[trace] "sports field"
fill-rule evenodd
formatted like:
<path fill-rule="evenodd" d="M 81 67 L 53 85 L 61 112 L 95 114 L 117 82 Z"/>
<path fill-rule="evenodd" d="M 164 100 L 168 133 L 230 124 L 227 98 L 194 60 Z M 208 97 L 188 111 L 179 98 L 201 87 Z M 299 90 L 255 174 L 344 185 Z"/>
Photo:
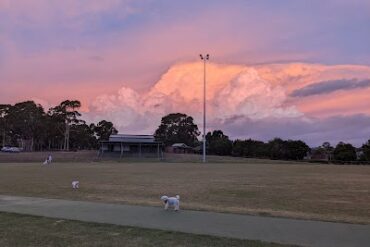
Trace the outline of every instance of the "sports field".
<path fill-rule="evenodd" d="M 349 166 L 317 165 L 302 163 L 278 162 L 242 159 L 216 162 L 217 157 L 213 157 L 214 161 L 206 164 L 189 162 L 117 162 L 113 161 L 85 162 L 56 162 L 49 166 L 42 166 L 41 162 L 33 163 L 0 163 L 0 194 L 43 197 L 118 203 L 162 206 L 159 197 L 164 194 L 169 195 L 179 194 L 181 198 L 182 208 L 259 215 L 267 215 L 297 218 L 359 223 L 370 224 L 370 166 Z M 71 189 L 71 180 L 80 180 L 80 189 L 75 191 Z"/>

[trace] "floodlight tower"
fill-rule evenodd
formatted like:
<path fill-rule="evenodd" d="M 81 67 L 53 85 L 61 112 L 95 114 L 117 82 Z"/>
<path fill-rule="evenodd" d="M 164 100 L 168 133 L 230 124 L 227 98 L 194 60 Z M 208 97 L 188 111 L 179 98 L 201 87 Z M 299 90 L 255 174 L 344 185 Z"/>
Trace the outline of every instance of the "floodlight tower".
<path fill-rule="evenodd" d="M 203 163 L 207 162 L 206 161 L 206 63 L 209 59 L 209 54 L 206 54 L 204 57 L 201 53 L 200 56 L 200 57 L 204 64 L 204 79 L 203 98 Z"/>

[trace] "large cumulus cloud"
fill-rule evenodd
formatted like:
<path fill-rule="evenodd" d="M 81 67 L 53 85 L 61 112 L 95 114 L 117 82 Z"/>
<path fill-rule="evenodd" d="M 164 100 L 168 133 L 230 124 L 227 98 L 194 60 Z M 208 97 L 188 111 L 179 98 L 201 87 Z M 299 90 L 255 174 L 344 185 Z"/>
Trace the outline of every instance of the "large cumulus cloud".
<path fill-rule="evenodd" d="M 94 100 L 90 107 L 93 113 L 94 119 L 103 118 L 113 121 L 121 131 L 144 131 L 152 133 L 163 115 L 173 112 L 183 112 L 194 117 L 196 122 L 201 126 L 202 112 L 202 93 L 203 87 L 201 63 L 193 63 L 189 64 L 180 64 L 168 70 L 156 84 L 146 93 L 139 93 L 130 88 L 123 87 L 115 94 L 105 94 L 98 97 Z M 207 86 L 209 90 L 207 101 L 208 118 L 210 123 L 230 118 L 236 114 L 253 119 L 263 119 L 271 117 L 278 118 L 296 118 L 304 115 L 293 106 L 283 106 L 287 96 L 283 87 L 273 85 L 260 77 L 256 69 L 244 66 L 225 66 L 224 70 L 218 65 L 210 65 L 210 70 L 214 72 Z"/>

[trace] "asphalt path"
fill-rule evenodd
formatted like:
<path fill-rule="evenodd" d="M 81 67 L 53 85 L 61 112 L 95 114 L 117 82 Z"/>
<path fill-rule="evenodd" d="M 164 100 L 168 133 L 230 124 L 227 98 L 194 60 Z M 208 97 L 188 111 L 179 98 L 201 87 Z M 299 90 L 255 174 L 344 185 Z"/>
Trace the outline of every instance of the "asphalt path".
<path fill-rule="evenodd" d="M 0 195 L 0 211 L 63 219 L 68 219 L 89 222 L 103 223 L 182 232 L 254 240 L 314 247 L 363 247 L 370 246 L 370 225 L 365 225 L 338 223 L 270 217 L 254 216 L 199 211 L 183 210 L 176 212 L 163 210 L 163 208 L 155 207 L 125 205 L 54 199 L 10 196 Z"/>

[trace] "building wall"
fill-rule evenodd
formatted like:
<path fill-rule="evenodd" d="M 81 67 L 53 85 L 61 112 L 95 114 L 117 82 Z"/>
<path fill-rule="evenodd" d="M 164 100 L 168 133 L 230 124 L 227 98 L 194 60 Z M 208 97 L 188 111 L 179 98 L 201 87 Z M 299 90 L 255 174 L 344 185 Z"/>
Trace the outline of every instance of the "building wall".
<path fill-rule="evenodd" d="M 129 144 L 113 143 L 102 143 L 101 147 L 101 151 L 106 152 L 114 152 L 121 153 L 121 147 L 123 153 L 157 153 L 158 151 L 158 144 L 154 144 L 150 145 L 146 144 L 141 144 L 141 146 L 138 144 Z M 159 147 L 160 151 L 162 150 L 161 144 Z"/>
<path fill-rule="evenodd" d="M 169 146 L 170 147 L 166 147 L 165 151 L 169 153 L 194 153 L 194 151 L 192 149 L 188 148 L 175 147 Z"/>

